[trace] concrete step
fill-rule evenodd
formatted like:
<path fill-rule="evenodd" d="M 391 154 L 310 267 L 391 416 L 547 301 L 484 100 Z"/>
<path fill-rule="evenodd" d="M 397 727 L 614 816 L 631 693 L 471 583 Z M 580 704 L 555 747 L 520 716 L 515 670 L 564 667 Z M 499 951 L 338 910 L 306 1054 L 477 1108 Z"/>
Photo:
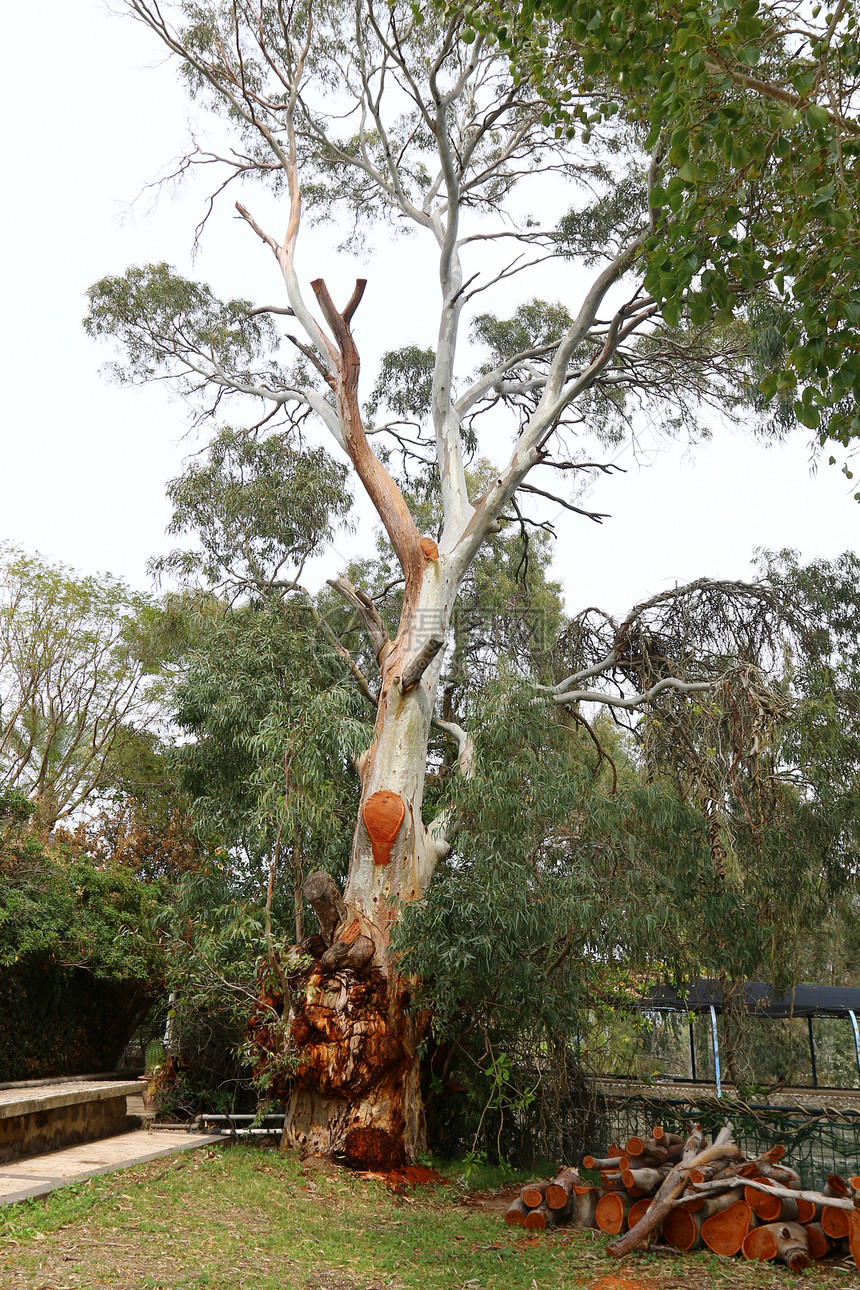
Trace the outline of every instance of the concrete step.
<path fill-rule="evenodd" d="M 47 1194 L 56 1189 L 94 1177 L 209 1145 L 224 1145 L 225 1139 L 220 1135 L 143 1129 L 120 1134 L 31 1158 L 0 1165 L 0 1204 L 11 1203 Z"/>
<path fill-rule="evenodd" d="M 71 1079 L 63 1082 L 41 1085 L 7 1086 L 0 1090 L 0 1166 L 69 1146 L 115 1135 L 128 1128 L 127 1098 L 140 1095 L 140 1083 L 136 1081 Z"/>

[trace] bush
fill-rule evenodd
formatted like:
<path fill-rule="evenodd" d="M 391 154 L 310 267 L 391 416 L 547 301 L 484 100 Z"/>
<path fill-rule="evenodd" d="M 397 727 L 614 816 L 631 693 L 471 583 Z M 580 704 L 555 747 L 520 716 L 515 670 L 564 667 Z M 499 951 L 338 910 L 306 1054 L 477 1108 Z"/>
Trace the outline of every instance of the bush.
<path fill-rule="evenodd" d="M 30 805 L 17 790 L 0 791 L 0 1013 L 5 1021 L 0 1031 L 0 1081 L 112 1070 L 133 1030 L 162 989 L 160 951 L 149 929 L 158 892 L 156 885 L 138 882 L 128 870 L 107 863 L 96 865 L 63 840 L 48 845 L 26 830 Z"/>

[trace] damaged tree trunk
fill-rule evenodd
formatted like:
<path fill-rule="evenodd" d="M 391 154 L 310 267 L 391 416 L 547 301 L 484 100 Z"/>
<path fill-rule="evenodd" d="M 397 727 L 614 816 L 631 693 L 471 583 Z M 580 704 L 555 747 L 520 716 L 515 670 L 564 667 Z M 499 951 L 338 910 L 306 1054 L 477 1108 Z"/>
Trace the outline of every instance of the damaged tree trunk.
<path fill-rule="evenodd" d="M 293 997 L 288 1027 L 296 1061 L 282 1143 L 306 1153 L 336 1156 L 357 1167 L 383 1169 L 401 1165 L 425 1147 L 425 1126 L 419 1080 L 418 1048 L 426 1033 L 427 1019 L 410 1012 L 410 985 L 391 964 L 390 935 L 404 904 L 422 898 L 438 862 L 447 852 L 442 822 L 431 834 L 422 817 L 427 748 L 442 657 L 441 650 L 461 575 L 431 539 L 421 538 L 397 488 L 367 446 L 355 393 L 358 363 L 348 325 L 348 310 L 339 316 L 321 282 L 314 287 L 342 353 L 338 379 L 333 381 L 347 448 L 383 519 L 405 574 L 404 605 L 396 639 L 390 640 L 371 601 L 342 579 L 333 585 L 359 610 L 375 648 L 381 675 L 373 740 L 357 764 L 361 782 L 361 799 L 344 896 L 326 873 L 311 874 L 303 892 L 317 914 L 324 945 Z"/>

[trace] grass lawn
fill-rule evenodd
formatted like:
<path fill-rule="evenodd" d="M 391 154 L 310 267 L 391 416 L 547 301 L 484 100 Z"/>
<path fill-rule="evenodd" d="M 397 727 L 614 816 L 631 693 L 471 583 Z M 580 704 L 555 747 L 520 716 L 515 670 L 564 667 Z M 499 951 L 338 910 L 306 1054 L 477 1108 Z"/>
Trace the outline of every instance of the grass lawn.
<path fill-rule="evenodd" d="M 5 1290 L 83 1290 L 120 1287 L 138 1290 L 184 1290 L 191 1287 L 267 1290 L 565 1290 L 756 1290 L 798 1282 L 786 1268 L 721 1259 L 701 1253 L 686 1257 L 670 1253 L 632 1256 L 620 1264 L 605 1255 L 605 1238 L 596 1233 L 567 1229 L 527 1238 L 503 1225 L 504 1196 L 490 1190 L 479 1191 L 449 1168 L 450 1184 L 394 1194 L 385 1184 L 252 1145 L 196 1151 L 92 1180 L 39 1199 L 0 1209 L 0 1289 Z M 860 1287 L 860 1274 L 846 1261 L 815 1266 L 802 1276 L 810 1290 Z"/>

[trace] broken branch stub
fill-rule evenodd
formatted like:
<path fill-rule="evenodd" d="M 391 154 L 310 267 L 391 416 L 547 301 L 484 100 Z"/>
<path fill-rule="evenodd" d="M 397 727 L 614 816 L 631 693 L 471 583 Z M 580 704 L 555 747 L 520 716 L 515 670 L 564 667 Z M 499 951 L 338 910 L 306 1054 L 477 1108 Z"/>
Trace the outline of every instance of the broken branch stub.
<path fill-rule="evenodd" d="M 425 670 L 443 647 L 445 639 L 435 636 L 431 636 L 419 652 L 405 667 L 402 674 L 400 684 L 401 692 L 405 694 L 419 682 Z"/>
<path fill-rule="evenodd" d="M 319 870 L 309 874 L 303 885 L 303 895 L 314 910 L 318 920 L 321 934 L 328 947 L 332 945 L 335 930 L 347 915 L 347 908 L 337 884 L 330 874 L 325 871 Z"/>

